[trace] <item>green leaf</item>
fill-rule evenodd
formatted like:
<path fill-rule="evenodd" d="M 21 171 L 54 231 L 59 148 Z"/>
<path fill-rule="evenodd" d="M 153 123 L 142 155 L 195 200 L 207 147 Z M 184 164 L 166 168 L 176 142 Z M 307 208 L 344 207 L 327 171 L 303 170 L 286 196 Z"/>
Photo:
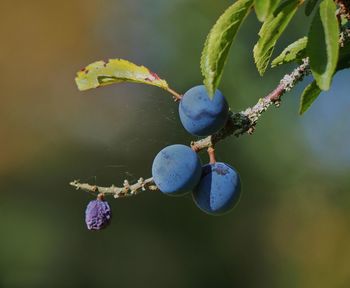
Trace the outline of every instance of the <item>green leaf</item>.
<path fill-rule="evenodd" d="M 299 113 L 301 115 L 308 110 L 319 95 L 320 94 L 322 90 L 318 87 L 316 81 L 314 81 L 306 87 L 303 92 L 301 96 L 301 99 Z"/>
<path fill-rule="evenodd" d="M 310 16 L 316 5 L 318 1 L 319 0 L 309 0 L 306 5 L 305 10 L 305 14 L 306 16 Z"/>
<path fill-rule="evenodd" d="M 111 84 L 125 82 L 130 82 L 146 84 L 156 86 L 166 90 L 169 88 L 167 82 L 164 80 L 159 78 L 158 75 L 152 72 L 146 67 L 137 65 L 128 61 L 121 59 L 111 59 L 108 61 L 98 61 L 91 64 L 77 72 L 77 75 L 75 79 L 78 89 L 82 91 Z"/>
<path fill-rule="evenodd" d="M 254 0 L 254 4 L 256 13 L 258 18 L 261 22 L 264 22 L 273 12 L 280 2 L 282 0 Z"/>
<path fill-rule="evenodd" d="M 294 42 L 285 48 L 280 55 L 273 60 L 271 66 L 274 67 L 294 61 L 299 61 L 306 56 L 305 50 L 307 43 L 307 37 L 303 37 Z"/>
<path fill-rule="evenodd" d="M 322 91 L 317 85 L 316 81 L 313 81 L 310 85 L 306 87 L 301 97 L 301 100 L 299 113 L 302 114 L 307 111 L 314 101 Z M 344 69 L 350 68 L 350 43 L 346 43 L 344 47 L 340 48 L 339 53 L 339 57 L 338 64 L 336 70 L 336 72 Z"/>
<path fill-rule="evenodd" d="M 277 41 L 287 26 L 297 10 L 298 5 L 300 1 L 294 0 L 288 0 L 280 5 L 272 15 L 265 21 L 260 30 L 259 33 L 260 38 L 254 48 L 254 59 L 259 72 L 261 76 L 263 75 L 266 70 L 268 65 L 275 46 Z"/>
<path fill-rule="evenodd" d="M 341 47 L 339 51 L 339 57 L 336 71 L 342 70 L 343 69 L 350 68 L 350 42 L 348 42 L 343 46 L 345 47 Z"/>
<path fill-rule="evenodd" d="M 275 47 L 277 41 L 287 26 L 297 10 L 299 1 L 294 0 L 290 0 L 281 4 L 277 9 L 264 23 L 261 28 L 259 32 L 260 37 L 253 50 L 255 63 L 261 76 L 264 74 L 268 65 L 273 51 Z"/>
<path fill-rule="evenodd" d="M 333 75 L 336 69 L 337 65 L 339 50 L 338 38 L 339 36 L 339 29 L 336 14 L 336 6 L 333 0 L 323 0 L 320 5 L 314 17 L 309 31 L 307 49 L 307 53 L 310 59 L 310 65 L 312 73 L 319 87 L 323 90 L 328 90 L 330 87 Z"/>
<path fill-rule="evenodd" d="M 210 96 L 212 96 L 219 85 L 227 58 L 229 50 L 239 28 L 241 24 L 248 14 L 253 3 L 253 0 L 238 0 L 223 13 L 212 28 L 208 35 L 202 52 L 201 61 L 201 70 L 204 77 L 204 83 L 208 91 Z"/>

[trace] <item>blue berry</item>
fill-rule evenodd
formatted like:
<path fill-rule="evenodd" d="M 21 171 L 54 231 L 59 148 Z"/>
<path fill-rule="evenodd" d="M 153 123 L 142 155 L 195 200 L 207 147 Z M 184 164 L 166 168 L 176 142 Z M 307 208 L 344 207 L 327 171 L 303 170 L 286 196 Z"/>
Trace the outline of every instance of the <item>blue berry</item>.
<path fill-rule="evenodd" d="M 205 86 L 201 85 L 200 86 L 196 86 L 187 91 L 183 96 L 180 102 L 179 109 L 180 120 L 185 129 L 190 133 L 197 136 L 208 136 L 220 130 L 225 124 L 228 117 L 229 107 L 227 102 L 222 93 L 217 89 L 212 99 L 210 99 Z"/>
<path fill-rule="evenodd" d="M 91 230 L 99 230 L 104 228 L 110 223 L 111 217 L 111 210 L 109 205 L 108 202 L 101 199 L 96 199 L 98 200 L 94 200 L 90 201 L 86 209 L 85 214 L 85 221 L 88 229 Z"/>
<path fill-rule="evenodd" d="M 197 185 L 201 175 L 201 163 L 197 153 L 193 151 L 190 147 L 183 145 L 177 144 L 175 145 L 167 146 L 158 153 L 153 161 L 152 170 L 152 175 L 156 185 L 160 190 L 162 192 L 169 195 L 181 195 L 193 189 Z"/>
<path fill-rule="evenodd" d="M 234 168 L 225 163 L 217 162 L 216 163 L 203 166 L 201 179 L 198 185 L 193 192 L 193 200 L 200 209 L 209 214 L 217 215 L 225 213 L 232 209 L 239 200 L 240 196 L 241 186 L 239 175 Z"/>

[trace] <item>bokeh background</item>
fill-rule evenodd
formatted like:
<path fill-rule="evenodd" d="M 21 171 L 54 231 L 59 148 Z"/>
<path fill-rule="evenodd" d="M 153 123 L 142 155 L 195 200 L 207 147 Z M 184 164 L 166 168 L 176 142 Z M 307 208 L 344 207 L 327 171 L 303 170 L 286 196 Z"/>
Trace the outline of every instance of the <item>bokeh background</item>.
<path fill-rule="evenodd" d="M 182 93 L 202 81 L 199 66 L 199 58 L 206 35 L 216 19 L 232 1 L 190 0 L 69 0 L 59 1 L 21 0 L 17 1 L 1 1 L 0 106 L 0 213 L 1 223 L 0 246 L 0 287 L 185 287 L 350 287 L 350 117 L 349 72 L 337 73 L 332 90 L 322 94 L 311 109 L 302 117 L 298 116 L 299 95 L 309 78 L 284 97 L 281 108 L 268 111 L 261 119 L 254 135 L 227 139 L 217 146 L 217 159 L 230 163 L 239 170 L 243 183 L 243 193 L 239 206 L 230 214 L 220 217 L 208 216 L 196 208 L 190 197 L 172 198 L 153 191 L 133 198 L 110 201 L 115 216 L 109 229 L 95 233 L 86 230 L 84 219 L 85 206 L 94 196 L 73 189 L 67 184 L 74 179 L 101 185 L 121 184 L 126 177 L 131 181 L 150 176 L 152 159 L 161 148 L 174 143 L 188 143 L 195 138 L 187 134 L 179 122 L 176 105 L 166 92 L 154 87 L 125 84 L 79 93 L 74 82 L 75 72 L 95 60 L 121 57 L 147 66 L 169 81 L 174 89 Z M 270 70 L 262 80 L 253 65 L 252 50 L 260 25 L 252 14 L 241 30 L 231 52 L 220 88 L 228 99 L 233 110 L 238 111 L 252 105 L 272 89 L 293 66 Z M 309 21 L 301 11 L 281 39 L 276 50 L 306 34 Z M 207 162 L 207 155 L 202 153 L 202 161 Z"/>

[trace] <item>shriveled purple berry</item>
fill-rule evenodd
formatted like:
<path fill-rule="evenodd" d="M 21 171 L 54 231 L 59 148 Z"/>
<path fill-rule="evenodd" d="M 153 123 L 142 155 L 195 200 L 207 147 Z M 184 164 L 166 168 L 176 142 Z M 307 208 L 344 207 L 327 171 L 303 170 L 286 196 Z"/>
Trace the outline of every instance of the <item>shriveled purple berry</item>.
<path fill-rule="evenodd" d="M 108 202 L 101 199 L 96 199 L 98 200 L 93 200 L 88 203 L 85 213 L 85 221 L 88 229 L 91 230 L 99 230 L 104 228 L 110 223 L 111 217 L 111 210 L 109 205 Z"/>

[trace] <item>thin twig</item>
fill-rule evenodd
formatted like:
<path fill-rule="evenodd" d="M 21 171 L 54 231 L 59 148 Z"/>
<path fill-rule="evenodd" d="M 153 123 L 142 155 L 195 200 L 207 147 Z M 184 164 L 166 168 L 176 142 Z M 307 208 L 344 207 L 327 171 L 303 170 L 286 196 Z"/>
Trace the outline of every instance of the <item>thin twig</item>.
<path fill-rule="evenodd" d="M 167 87 L 166 91 L 167 91 L 171 94 L 172 94 L 173 97 L 175 102 L 180 101 L 182 99 L 182 95 L 178 93 L 169 87 Z"/>
<path fill-rule="evenodd" d="M 339 7 L 338 13 L 339 15 L 343 15 L 347 20 L 350 20 L 350 0 L 335 0 L 336 3 Z"/>
<path fill-rule="evenodd" d="M 83 190 L 88 192 L 92 192 L 98 194 L 103 193 L 101 194 L 108 195 L 106 194 L 112 195 L 116 198 L 126 197 L 133 196 L 139 193 L 148 189 L 153 191 L 158 189 L 157 188 L 154 183 L 153 178 L 145 179 L 141 178 L 134 184 L 130 185 L 128 181 L 124 179 L 123 187 L 117 187 L 113 185 L 109 187 L 103 187 L 95 185 L 91 185 L 87 183 L 80 183 L 78 179 L 71 182 L 70 181 L 70 185 L 74 187 L 78 190 Z"/>

